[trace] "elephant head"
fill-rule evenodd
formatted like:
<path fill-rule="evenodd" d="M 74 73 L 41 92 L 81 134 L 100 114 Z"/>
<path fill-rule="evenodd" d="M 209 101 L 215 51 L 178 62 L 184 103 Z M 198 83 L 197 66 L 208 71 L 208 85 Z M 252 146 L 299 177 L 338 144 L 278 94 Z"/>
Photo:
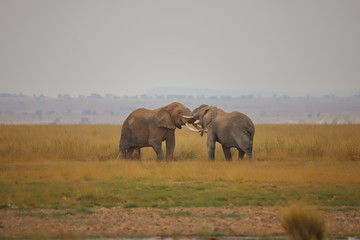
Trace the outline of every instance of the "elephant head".
<path fill-rule="evenodd" d="M 208 127 L 216 115 L 215 107 L 203 104 L 199 107 L 193 110 L 192 115 L 193 113 L 193 118 L 199 122 L 191 124 L 186 124 L 187 127 L 192 131 L 196 132 L 200 132 L 202 136 L 202 134 L 207 132 Z"/>
<path fill-rule="evenodd" d="M 189 124 L 193 123 L 195 120 L 190 109 L 186 107 L 182 104 L 177 102 L 173 102 L 173 103 L 158 109 L 157 113 L 155 114 L 154 119 L 156 126 L 170 129 L 174 129 L 178 128 L 181 129 L 182 125 Z"/>

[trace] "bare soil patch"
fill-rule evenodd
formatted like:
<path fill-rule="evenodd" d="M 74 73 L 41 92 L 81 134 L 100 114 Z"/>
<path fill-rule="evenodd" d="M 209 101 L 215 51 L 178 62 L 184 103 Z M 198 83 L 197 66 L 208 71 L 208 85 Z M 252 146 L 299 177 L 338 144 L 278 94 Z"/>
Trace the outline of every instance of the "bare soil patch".
<path fill-rule="evenodd" d="M 279 207 L 260 207 L 246 206 L 242 207 L 218 208 L 214 207 L 173 208 L 169 209 L 140 208 L 126 209 L 118 207 L 114 208 L 97 208 L 88 213 L 75 213 L 70 210 L 33 210 L 29 211 L 15 210 L 0 210 L 0 237 L 4 238 L 35 237 L 45 237 L 49 238 L 58 237 L 110 237 L 133 236 L 185 236 L 208 235 L 229 235 L 233 236 L 244 235 L 286 235 L 279 224 Z M 360 235 L 360 208 L 355 206 L 350 208 L 332 208 L 324 211 L 328 235 Z"/>

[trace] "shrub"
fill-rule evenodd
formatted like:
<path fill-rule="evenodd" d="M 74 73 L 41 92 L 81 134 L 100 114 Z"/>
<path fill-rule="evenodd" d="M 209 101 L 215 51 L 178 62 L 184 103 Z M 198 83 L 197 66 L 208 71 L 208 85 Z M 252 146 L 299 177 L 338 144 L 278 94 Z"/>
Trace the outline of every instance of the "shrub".
<path fill-rule="evenodd" d="M 282 226 L 291 239 L 296 240 L 321 240 L 324 238 L 325 230 L 325 221 L 323 215 L 319 211 L 312 207 L 302 205 L 301 203 L 296 205 L 292 205 L 284 209 L 281 213 L 280 222 Z"/>

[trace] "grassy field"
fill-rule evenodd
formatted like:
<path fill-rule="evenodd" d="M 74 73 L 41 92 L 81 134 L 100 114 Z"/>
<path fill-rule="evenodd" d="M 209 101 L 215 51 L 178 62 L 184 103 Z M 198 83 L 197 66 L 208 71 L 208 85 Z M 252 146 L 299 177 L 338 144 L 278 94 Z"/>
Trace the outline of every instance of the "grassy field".
<path fill-rule="evenodd" d="M 157 162 L 155 154 L 151 148 L 142 149 L 142 161 L 119 161 L 115 160 L 121 127 L 112 125 L 20 126 L 0 125 L 0 205 L 0 209 L 17 208 L 23 209 L 44 208 L 62 209 L 69 208 L 85 212 L 96 206 L 108 207 L 121 206 L 125 208 L 136 207 L 157 207 L 164 208 L 182 206 L 281 206 L 293 201 L 300 201 L 324 207 L 343 206 L 360 206 L 360 125 L 257 125 L 254 146 L 254 162 L 248 160 L 225 162 L 221 148 L 217 145 L 216 162 L 207 162 L 205 143 L 207 139 L 186 129 L 177 130 L 174 162 Z"/>

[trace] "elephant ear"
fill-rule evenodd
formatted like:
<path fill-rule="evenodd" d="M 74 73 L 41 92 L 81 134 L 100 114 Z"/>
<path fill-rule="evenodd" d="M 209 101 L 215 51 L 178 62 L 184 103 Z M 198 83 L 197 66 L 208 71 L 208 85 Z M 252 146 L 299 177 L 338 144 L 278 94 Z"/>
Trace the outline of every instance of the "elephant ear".
<path fill-rule="evenodd" d="M 157 127 L 161 127 L 171 129 L 176 129 L 176 127 L 173 121 L 169 112 L 165 110 L 161 110 L 157 112 L 154 117 L 154 122 Z"/>
<path fill-rule="evenodd" d="M 207 128 L 214 118 L 215 116 L 215 111 L 214 107 L 210 106 L 203 109 L 202 113 L 200 113 L 200 121 L 199 121 L 203 128 Z"/>

